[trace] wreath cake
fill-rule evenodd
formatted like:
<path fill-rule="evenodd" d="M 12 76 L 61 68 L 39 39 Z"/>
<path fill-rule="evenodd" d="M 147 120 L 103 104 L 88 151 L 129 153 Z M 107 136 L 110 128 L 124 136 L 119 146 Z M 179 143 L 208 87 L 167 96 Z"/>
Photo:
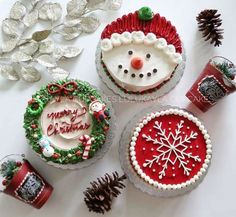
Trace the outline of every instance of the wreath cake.
<path fill-rule="evenodd" d="M 106 27 L 102 33 L 100 46 L 101 52 L 100 60 L 104 71 L 113 83 L 125 93 L 134 94 L 143 94 L 152 92 L 159 89 L 171 79 L 177 68 L 183 61 L 183 52 L 182 43 L 175 27 L 168 21 L 163 17 L 158 14 L 154 14 L 151 9 L 146 6 L 135 12 L 125 15 L 108 25 Z"/>
<path fill-rule="evenodd" d="M 209 166 L 212 154 L 212 147 L 210 137 L 207 131 L 200 121 L 191 114 L 183 110 L 175 108 L 168 109 L 148 114 L 139 122 L 137 124 L 132 134 L 128 149 L 129 155 L 129 163 L 132 171 L 145 186 L 148 186 L 149 190 L 159 192 L 161 196 L 173 196 L 184 193 L 193 189 L 200 183 L 206 174 Z"/>
<path fill-rule="evenodd" d="M 84 81 L 76 80 L 65 80 L 61 81 L 53 82 L 43 87 L 33 95 L 31 100 L 29 101 L 24 118 L 24 126 L 27 138 L 34 151 L 41 156 L 44 160 L 60 165 L 65 165 L 76 164 L 91 158 L 101 149 L 105 142 L 110 120 L 109 108 L 108 107 L 97 90 Z"/>

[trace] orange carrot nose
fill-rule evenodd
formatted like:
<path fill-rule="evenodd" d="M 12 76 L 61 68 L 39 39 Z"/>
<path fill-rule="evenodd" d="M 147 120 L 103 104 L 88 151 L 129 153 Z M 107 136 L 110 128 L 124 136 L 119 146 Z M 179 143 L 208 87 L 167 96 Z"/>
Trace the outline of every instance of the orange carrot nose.
<path fill-rule="evenodd" d="M 133 69 L 138 70 L 142 68 L 143 66 L 143 62 L 142 58 L 138 57 L 134 57 L 133 59 L 132 57 L 131 64 L 132 68 L 135 68 Z"/>

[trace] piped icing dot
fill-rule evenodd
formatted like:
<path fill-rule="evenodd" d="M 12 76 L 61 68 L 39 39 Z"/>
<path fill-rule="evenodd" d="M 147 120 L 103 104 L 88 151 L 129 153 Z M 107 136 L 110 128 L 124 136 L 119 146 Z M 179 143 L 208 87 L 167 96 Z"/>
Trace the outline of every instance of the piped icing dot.
<path fill-rule="evenodd" d="M 127 74 L 128 72 L 127 68 L 126 70 L 125 68 L 124 73 Z"/>

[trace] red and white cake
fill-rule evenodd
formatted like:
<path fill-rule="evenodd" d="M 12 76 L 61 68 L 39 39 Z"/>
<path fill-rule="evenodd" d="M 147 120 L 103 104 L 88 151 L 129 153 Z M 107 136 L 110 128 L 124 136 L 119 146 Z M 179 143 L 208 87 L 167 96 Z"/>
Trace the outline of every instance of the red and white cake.
<path fill-rule="evenodd" d="M 132 134 L 132 137 L 129 146 L 129 158 L 133 169 L 143 182 L 152 187 L 156 188 L 157 191 L 162 191 L 162 196 L 173 196 L 184 193 L 196 187 L 206 174 L 209 166 L 212 154 L 212 147 L 210 137 L 206 129 L 198 119 L 191 114 L 183 110 L 174 108 L 171 108 L 166 110 L 149 114 L 140 121 Z"/>
<path fill-rule="evenodd" d="M 136 94 L 151 92 L 158 89 L 171 79 L 179 64 L 183 61 L 182 56 L 183 52 L 182 43 L 175 27 L 164 17 L 162 17 L 158 14 L 154 14 L 151 9 L 146 6 L 135 12 L 125 15 L 108 25 L 101 34 L 101 60 L 104 70 L 112 82 L 124 92 Z"/>

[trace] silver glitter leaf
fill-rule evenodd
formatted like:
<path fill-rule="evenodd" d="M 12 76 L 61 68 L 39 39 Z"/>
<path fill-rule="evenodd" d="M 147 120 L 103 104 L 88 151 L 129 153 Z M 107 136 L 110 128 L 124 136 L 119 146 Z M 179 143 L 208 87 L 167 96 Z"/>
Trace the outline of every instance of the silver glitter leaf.
<path fill-rule="evenodd" d="M 37 23 L 38 19 L 38 10 L 36 9 L 26 15 L 23 19 L 23 22 L 25 26 L 30 27 Z"/>
<path fill-rule="evenodd" d="M 62 80 L 66 79 L 69 75 L 70 73 L 67 71 L 59 67 L 54 68 L 48 69 L 49 74 L 51 75 L 54 80 Z"/>
<path fill-rule="evenodd" d="M 62 29 L 55 31 L 59 34 L 63 36 L 65 40 L 72 40 L 78 37 L 82 32 L 80 28 L 78 27 L 63 27 Z"/>
<path fill-rule="evenodd" d="M 20 62 L 26 62 L 33 59 L 32 58 L 30 55 L 28 55 L 21 51 L 16 51 L 18 52 L 13 53 L 11 57 L 12 62 L 17 62 L 15 63 Z"/>
<path fill-rule="evenodd" d="M 40 56 L 36 59 L 38 63 L 42 65 L 43 66 L 50 68 L 56 67 L 56 63 L 54 59 L 49 55 L 45 54 L 46 55 L 42 55 Z"/>
<path fill-rule="evenodd" d="M 87 8 L 91 9 L 89 10 L 103 9 L 106 3 L 106 0 L 88 0 Z"/>
<path fill-rule="evenodd" d="M 69 17 L 67 17 L 65 21 L 64 19 L 64 26 L 67 27 L 73 27 L 79 25 L 79 24 L 81 20 L 80 18 L 72 18 L 72 19 Z"/>
<path fill-rule="evenodd" d="M 30 0 L 30 2 L 32 5 L 33 6 L 34 6 L 40 2 L 44 1 L 42 0 Z"/>
<path fill-rule="evenodd" d="M 20 47 L 19 49 L 24 53 L 30 56 L 34 55 L 39 48 L 39 46 L 37 42 L 32 41 L 32 42 L 26 44 L 21 46 Z"/>
<path fill-rule="evenodd" d="M 67 10 L 68 16 L 72 17 L 77 18 L 84 14 L 86 8 L 87 2 L 87 0 L 70 0 L 67 4 Z"/>
<path fill-rule="evenodd" d="M 18 42 L 18 39 L 16 38 L 11 38 L 8 40 L 4 43 L 3 42 L 2 48 L 2 52 L 11 52 L 16 46 Z"/>
<path fill-rule="evenodd" d="M 10 18 L 17 20 L 20 20 L 26 13 L 26 7 L 19 1 L 17 1 L 13 6 L 10 11 Z"/>
<path fill-rule="evenodd" d="M 33 40 L 39 42 L 44 40 L 51 34 L 51 30 L 45 30 L 41 31 L 38 31 L 34 33 L 33 32 L 32 38 Z"/>
<path fill-rule="evenodd" d="M 16 81 L 20 79 L 20 77 L 12 65 L 0 65 L 0 72 L 3 78 L 14 81 Z"/>
<path fill-rule="evenodd" d="M 54 42 L 52 41 L 44 41 L 46 42 L 41 42 L 39 48 L 39 53 L 44 54 L 49 54 L 53 52 L 54 50 Z"/>
<path fill-rule="evenodd" d="M 2 25 L 2 29 L 3 33 L 5 33 L 7 35 L 15 37 L 18 36 L 18 30 L 19 22 L 16 21 L 12 19 L 8 19 L 8 18 L 4 20 L 3 19 Z"/>
<path fill-rule="evenodd" d="M 41 8 L 40 6 L 39 13 L 39 18 L 43 20 L 47 20 L 56 21 L 60 19 L 62 15 L 62 8 L 60 4 L 58 3 L 53 3 L 49 2 L 51 3 L 45 3 Z"/>
<path fill-rule="evenodd" d="M 40 80 L 41 79 L 41 75 L 37 69 L 33 66 L 24 66 L 26 67 L 21 67 L 21 75 L 23 80 L 29 82 L 36 82 Z"/>
<path fill-rule="evenodd" d="M 99 19 L 93 16 L 86 16 L 88 17 L 83 17 L 81 20 L 80 26 L 83 32 L 90 33 L 94 32 L 99 27 L 100 23 Z"/>
<path fill-rule="evenodd" d="M 66 47 L 60 47 L 55 49 L 54 54 L 54 58 L 55 56 L 56 60 L 61 60 L 71 58 L 73 58 L 80 55 L 82 52 L 84 50 L 76 47 L 68 46 L 64 46 Z"/>

